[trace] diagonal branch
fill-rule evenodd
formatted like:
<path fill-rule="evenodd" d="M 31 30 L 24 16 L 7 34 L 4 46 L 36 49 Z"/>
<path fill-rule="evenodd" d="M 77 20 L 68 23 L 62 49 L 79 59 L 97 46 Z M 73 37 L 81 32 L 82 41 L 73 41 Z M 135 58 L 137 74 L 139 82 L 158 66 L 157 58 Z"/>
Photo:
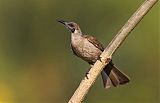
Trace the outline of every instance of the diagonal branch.
<path fill-rule="evenodd" d="M 87 78 L 85 77 L 81 82 L 79 86 L 71 98 L 68 103 L 81 103 L 91 87 L 94 83 L 96 79 L 101 72 L 102 70 L 109 62 L 110 61 L 113 54 L 123 42 L 129 34 L 136 26 L 145 15 L 154 5 L 159 0 L 146 0 L 130 18 L 117 34 L 110 43 L 105 49 L 101 55 L 101 61 L 97 60 L 93 67 L 92 67 L 88 73 Z"/>

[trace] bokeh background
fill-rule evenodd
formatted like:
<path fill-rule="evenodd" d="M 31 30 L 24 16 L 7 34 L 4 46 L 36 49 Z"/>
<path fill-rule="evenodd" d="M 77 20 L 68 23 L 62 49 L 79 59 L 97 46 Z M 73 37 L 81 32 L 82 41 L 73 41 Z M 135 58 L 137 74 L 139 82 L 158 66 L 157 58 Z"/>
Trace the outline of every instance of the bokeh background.
<path fill-rule="evenodd" d="M 88 64 L 82 60 L 74 56 L 70 49 L 70 32 L 60 24 L 55 21 L 57 20 L 64 20 L 78 22 L 84 34 L 86 33 L 95 36 L 100 40 L 105 47 L 108 44 L 128 19 L 141 4 L 145 0 L 81 0 L 77 1 L 73 0 L 0 0 L 0 103 L 66 103 L 72 95 L 74 91 L 78 86 L 82 78 L 89 68 Z M 124 43 L 118 50 L 113 57 L 113 59 L 116 65 L 131 78 L 131 82 L 127 85 L 115 88 L 113 87 L 107 90 L 103 88 L 101 77 L 98 78 L 85 99 L 83 103 L 158 103 L 160 96 L 159 85 L 159 53 L 158 38 L 160 34 L 159 20 L 159 7 L 160 3 L 158 3 L 144 18 L 136 28 L 132 31 L 130 35 Z"/>

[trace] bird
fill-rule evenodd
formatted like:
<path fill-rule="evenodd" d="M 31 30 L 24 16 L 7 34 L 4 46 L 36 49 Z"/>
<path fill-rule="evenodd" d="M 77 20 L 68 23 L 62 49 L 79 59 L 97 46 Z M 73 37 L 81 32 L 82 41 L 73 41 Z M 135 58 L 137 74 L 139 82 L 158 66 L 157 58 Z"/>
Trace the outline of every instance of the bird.
<path fill-rule="evenodd" d="M 79 25 L 77 23 L 73 22 L 69 22 L 62 20 L 58 20 L 58 22 L 64 25 L 71 33 L 71 44 L 70 44 L 72 52 L 78 57 L 89 63 L 90 66 L 93 66 L 95 62 L 99 59 L 101 54 L 104 50 L 104 48 L 100 42 L 93 36 L 89 35 L 84 35 L 81 30 Z M 101 74 L 103 82 L 104 88 L 110 88 L 112 86 L 117 87 L 117 86 L 125 84 L 129 82 L 130 80 L 130 78 L 116 67 L 113 63 L 113 61 L 111 60 L 108 65 L 105 66 L 102 71 Z"/>

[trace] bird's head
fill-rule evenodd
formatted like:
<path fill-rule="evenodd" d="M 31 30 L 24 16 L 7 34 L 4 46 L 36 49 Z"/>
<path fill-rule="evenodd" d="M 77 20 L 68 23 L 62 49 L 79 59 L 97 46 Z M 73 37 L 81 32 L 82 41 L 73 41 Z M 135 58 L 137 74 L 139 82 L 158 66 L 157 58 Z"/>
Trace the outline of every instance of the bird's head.
<path fill-rule="evenodd" d="M 79 25 L 73 22 L 68 22 L 61 20 L 57 21 L 61 23 L 73 33 L 81 33 L 81 31 Z"/>

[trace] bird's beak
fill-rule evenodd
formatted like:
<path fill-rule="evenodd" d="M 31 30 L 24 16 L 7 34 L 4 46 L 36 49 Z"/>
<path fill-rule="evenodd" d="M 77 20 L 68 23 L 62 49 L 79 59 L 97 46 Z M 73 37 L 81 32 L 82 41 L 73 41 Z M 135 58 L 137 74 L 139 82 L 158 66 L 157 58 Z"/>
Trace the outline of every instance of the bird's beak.
<path fill-rule="evenodd" d="M 58 20 L 59 23 L 61 23 L 73 33 L 75 30 L 75 28 L 70 26 L 69 24 L 70 23 L 62 20 Z"/>
<path fill-rule="evenodd" d="M 66 26 L 67 22 L 62 20 L 58 20 L 59 23 L 61 23 Z"/>

